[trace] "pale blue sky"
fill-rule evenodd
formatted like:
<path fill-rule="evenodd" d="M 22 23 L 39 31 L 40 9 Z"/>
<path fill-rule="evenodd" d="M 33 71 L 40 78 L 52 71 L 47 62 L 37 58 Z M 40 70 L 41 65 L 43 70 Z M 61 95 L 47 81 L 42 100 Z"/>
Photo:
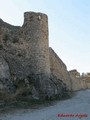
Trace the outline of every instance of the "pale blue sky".
<path fill-rule="evenodd" d="M 90 70 L 90 27 L 90 0 L 0 0 L 0 18 L 9 23 L 15 25 L 22 25 L 23 23 L 23 14 L 25 11 L 29 11 L 42 12 L 47 14 L 49 19 L 49 46 L 51 46 L 62 60 L 63 60 L 66 65 L 68 70 L 75 69 L 76 69 L 81 72 L 89 72 Z"/>

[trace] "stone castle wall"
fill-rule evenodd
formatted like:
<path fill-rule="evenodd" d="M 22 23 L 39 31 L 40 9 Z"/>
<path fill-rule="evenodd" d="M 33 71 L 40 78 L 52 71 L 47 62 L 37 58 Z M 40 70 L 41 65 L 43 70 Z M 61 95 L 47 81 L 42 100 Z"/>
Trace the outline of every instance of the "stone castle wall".
<path fill-rule="evenodd" d="M 60 82 L 56 77 L 56 75 L 52 75 L 50 68 L 49 48 L 48 33 L 48 19 L 47 15 L 41 13 L 27 12 L 24 15 L 24 22 L 22 26 L 23 27 L 12 26 L 6 23 L 1 20 L 0 36 L 0 53 L 3 58 L 9 67 L 8 71 L 10 74 L 10 79 L 11 80 L 7 81 L 9 85 L 10 83 L 10 81 L 16 82 L 24 80 L 25 84 L 29 83 L 28 84 L 28 86 L 32 85 L 35 92 L 36 89 L 37 95 L 41 95 L 37 97 L 48 96 L 53 96 L 58 95 L 62 96 L 62 92 L 67 91 L 68 94 L 68 89 L 66 89 L 66 85 L 64 84 L 63 83 L 63 78 Z M 11 85 L 13 89 L 13 84 L 11 84 Z M 7 76 L 5 80 L 6 82 L 7 78 Z M 32 89 L 32 93 L 33 95 L 33 91 Z"/>
<path fill-rule="evenodd" d="M 31 12 L 27 12 L 25 13 L 24 14 L 24 22 L 22 26 L 23 27 L 9 25 L 0 19 L 0 61 L 2 65 L 0 65 L 0 72 L 1 70 L 0 79 L 0 84 L 1 88 L 14 91 L 15 93 L 15 87 L 14 89 L 13 81 L 15 81 L 20 80 L 18 81 L 24 80 L 25 84 L 28 83 L 28 86 L 32 85 L 34 90 L 38 94 L 46 95 L 51 96 L 59 95 L 62 96 L 63 92 L 68 93 L 68 90 L 79 90 L 85 87 L 85 83 L 81 81 L 81 78 L 77 78 L 75 74 L 72 74 L 72 72 L 68 72 L 66 66 L 63 62 L 53 50 L 52 48 L 49 48 L 48 34 L 48 19 L 47 15 L 40 13 Z M 6 72 L 9 73 L 10 77 L 9 79 L 7 75 Z M 1 78 L 2 74 L 3 72 L 3 78 Z M 6 69 L 7 67 L 8 65 L 8 69 Z M 3 64 L 3 69 L 2 67 Z"/>
<path fill-rule="evenodd" d="M 72 85 L 71 86 L 73 91 L 75 91 L 84 89 L 88 88 L 86 87 L 86 83 L 85 79 L 81 79 L 83 78 L 81 77 L 79 72 L 76 70 L 73 70 L 69 71 L 69 72 L 71 79 Z"/>
<path fill-rule="evenodd" d="M 50 60 L 50 67 L 51 73 L 55 75 L 58 79 L 63 80 L 63 82 L 67 85 L 70 90 L 71 88 L 71 79 L 67 70 L 67 68 L 65 64 L 63 62 L 54 51 L 52 48 L 49 48 Z"/>
<path fill-rule="evenodd" d="M 85 74 L 87 75 L 83 76 L 82 75 L 82 80 L 84 80 L 86 84 L 86 88 L 89 89 L 90 89 L 90 75 Z"/>

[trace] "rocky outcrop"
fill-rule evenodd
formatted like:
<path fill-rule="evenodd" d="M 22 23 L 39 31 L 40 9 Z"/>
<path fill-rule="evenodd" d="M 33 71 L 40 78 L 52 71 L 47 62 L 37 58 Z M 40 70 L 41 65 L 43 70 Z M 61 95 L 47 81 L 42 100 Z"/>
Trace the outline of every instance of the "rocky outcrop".
<path fill-rule="evenodd" d="M 11 94 L 15 92 L 15 88 L 11 80 L 10 72 L 8 64 L 2 56 L 0 56 L 0 100 L 4 100 L 8 98 L 8 94 Z"/>

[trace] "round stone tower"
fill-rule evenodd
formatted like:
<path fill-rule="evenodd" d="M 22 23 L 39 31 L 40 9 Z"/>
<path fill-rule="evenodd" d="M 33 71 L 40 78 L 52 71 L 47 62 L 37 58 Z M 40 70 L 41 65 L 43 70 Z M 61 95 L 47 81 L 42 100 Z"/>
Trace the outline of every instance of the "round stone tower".
<path fill-rule="evenodd" d="M 40 83 L 43 88 L 43 89 L 47 87 L 48 87 L 48 83 L 44 81 L 48 81 L 48 80 L 50 76 L 50 71 L 49 54 L 49 49 L 48 32 L 48 18 L 46 14 L 31 12 L 25 12 L 24 15 L 24 23 L 22 27 L 23 28 L 23 32 L 24 38 L 27 44 L 28 50 L 27 48 L 27 53 L 26 57 L 29 58 L 30 58 L 30 74 L 34 74 L 35 76 L 39 77 L 39 80 L 40 82 L 37 81 L 37 85 L 38 84 Z M 37 86 L 40 87 L 40 85 Z"/>
<path fill-rule="evenodd" d="M 27 58 L 30 57 L 31 69 L 31 73 L 36 74 L 43 74 L 50 75 L 50 71 L 49 56 L 49 51 L 48 36 L 48 20 L 47 15 L 41 13 L 27 12 L 25 13 L 24 14 L 24 22 L 23 26 L 24 30 L 25 41 L 28 43 L 28 47 Z"/>

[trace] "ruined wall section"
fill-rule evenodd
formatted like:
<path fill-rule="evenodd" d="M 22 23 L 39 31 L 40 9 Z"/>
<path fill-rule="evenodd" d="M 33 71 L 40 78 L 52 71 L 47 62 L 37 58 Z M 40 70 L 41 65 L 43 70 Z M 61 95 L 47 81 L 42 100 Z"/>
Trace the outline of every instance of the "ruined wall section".
<path fill-rule="evenodd" d="M 21 39 L 22 34 L 21 31 L 21 27 L 17 26 L 13 26 L 1 20 L 0 21 L 0 54 L 5 60 L 7 62 L 9 66 L 11 75 L 14 75 L 18 77 L 18 76 L 20 77 L 24 76 L 24 70 L 23 70 L 24 68 L 22 64 L 22 63 L 23 55 L 25 59 L 24 52 L 25 54 L 25 52 L 22 42 L 20 41 Z"/>
<path fill-rule="evenodd" d="M 86 84 L 85 79 L 81 79 L 83 78 L 81 77 L 79 72 L 76 70 L 73 70 L 69 71 L 69 73 L 71 78 L 72 84 L 72 90 L 75 91 L 79 90 L 86 89 Z"/>
<path fill-rule="evenodd" d="M 82 74 L 81 78 L 82 76 L 82 80 L 84 80 L 86 84 L 86 88 L 90 89 L 90 72 L 89 74 L 85 74 L 84 77 Z"/>
<path fill-rule="evenodd" d="M 2 47 L 3 48 L 7 47 L 7 46 L 9 42 L 13 42 L 13 38 L 15 38 L 20 28 L 19 26 L 14 26 L 9 24 L 5 22 L 1 19 L 0 20 L 0 51 Z"/>
<path fill-rule="evenodd" d="M 61 80 L 67 85 L 70 90 L 71 88 L 71 79 L 67 70 L 67 68 L 65 64 L 63 62 L 54 51 L 52 48 L 49 48 L 50 60 L 50 67 L 51 73 L 57 77 L 57 78 Z"/>

